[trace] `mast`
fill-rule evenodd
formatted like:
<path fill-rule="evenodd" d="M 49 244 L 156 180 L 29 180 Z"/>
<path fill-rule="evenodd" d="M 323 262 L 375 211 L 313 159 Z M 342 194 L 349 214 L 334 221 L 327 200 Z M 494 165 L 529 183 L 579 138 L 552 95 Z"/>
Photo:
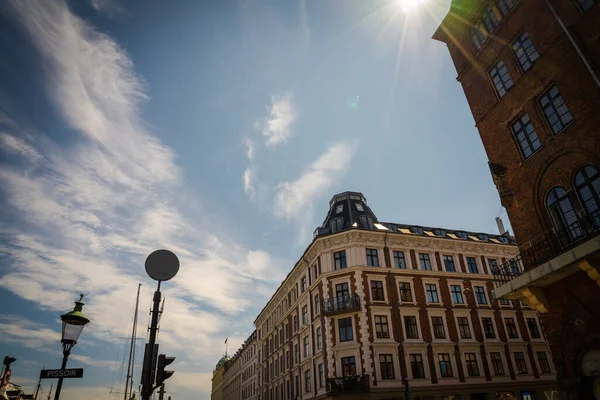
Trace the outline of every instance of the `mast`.
<path fill-rule="evenodd" d="M 35 400 L 37 400 L 38 395 L 41 385 L 41 380 L 42 382 L 41 376 L 40 376 L 34 397 L 32 398 Z M 45 369 L 45 364 L 42 369 L 42 370 Z"/>
<path fill-rule="evenodd" d="M 128 395 L 128 391 L 132 386 L 133 382 L 132 375 L 133 377 L 134 362 L 133 362 L 135 342 L 136 338 L 137 322 L 139 302 L 140 290 L 142 284 L 139 282 L 138 286 L 134 319 L 133 323 L 129 357 L 127 374 L 126 379 L 124 396 L 124 400 L 129 400 Z M 131 385 L 129 384 L 131 379 Z"/>
<path fill-rule="evenodd" d="M 50 400 L 52 392 L 52 390 L 53 386 L 51 384 L 50 390 L 48 396 L 48 398 L 46 399 Z"/>

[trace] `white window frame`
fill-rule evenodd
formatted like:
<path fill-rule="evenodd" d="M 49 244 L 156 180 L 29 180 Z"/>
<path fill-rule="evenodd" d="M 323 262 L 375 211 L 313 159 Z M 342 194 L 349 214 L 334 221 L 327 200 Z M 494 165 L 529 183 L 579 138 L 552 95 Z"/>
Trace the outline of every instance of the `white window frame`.
<path fill-rule="evenodd" d="M 397 344 L 393 343 L 391 346 L 374 345 L 373 347 L 374 361 L 377 379 L 378 387 L 397 387 L 401 383 L 402 379 L 399 362 L 398 352 L 397 348 Z M 379 354 L 391 354 L 393 362 L 394 370 L 394 379 L 382 379 L 381 368 L 379 358 Z"/>
<path fill-rule="evenodd" d="M 494 310 L 477 310 L 478 317 L 484 342 L 489 343 L 497 342 L 501 342 L 499 329 L 498 328 L 494 313 Z M 494 329 L 495 335 L 495 339 L 489 339 L 485 337 L 485 333 L 483 325 L 482 318 L 491 318 Z"/>
<path fill-rule="evenodd" d="M 478 260 L 479 255 L 473 254 L 463 254 L 464 259 L 465 273 L 471 275 L 485 275 L 482 268 L 480 259 Z M 475 259 L 475 261 L 478 271 L 477 273 L 473 273 L 469 271 L 467 260 L 467 257 L 471 257 Z"/>
<path fill-rule="evenodd" d="M 534 311 L 524 311 L 526 310 L 522 311 L 524 322 L 525 320 L 525 325 L 527 328 L 529 336 L 531 342 L 535 343 L 536 342 L 546 342 L 545 335 L 543 331 L 542 326 L 539 319 L 539 315 Z M 528 318 L 532 318 L 536 320 L 537 327 L 540 334 L 540 338 L 533 338 L 531 337 L 531 333 L 527 324 L 527 320 Z"/>
<path fill-rule="evenodd" d="M 396 343 L 394 339 L 394 333 L 392 325 L 391 315 L 391 311 L 389 307 L 375 306 L 370 306 L 371 316 L 371 323 L 373 335 L 373 343 L 382 343 L 391 342 Z M 386 316 L 388 325 L 388 329 L 390 337 L 386 339 L 386 338 L 376 338 L 375 319 L 376 314 L 378 316 Z"/>
<path fill-rule="evenodd" d="M 372 296 L 371 281 L 380 281 L 384 284 L 383 285 L 384 300 L 377 300 L 376 302 L 379 303 L 388 303 L 389 301 L 389 297 L 387 291 L 387 275 L 384 275 L 366 274 L 368 286 L 369 296 L 372 304 L 376 301 L 373 300 Z"/>
<path fill-rule="evenodd" d="M 521 330 L 519 324 L 516 311 L 510 310 L 511 311 L 506 310 L 502 310 L 501 312 L 502 326 L 504 330 L 506 336 L 507 342 L 522 342 L 523 338 Z M 514 320 L 516 329 L 518 334 L 518 338 L 510 338 L 508 332 L 506 328 L 505 318 L 513 318 Z"/>
<path fill-rule="evenodd" d="M 407 367 L 408 378 L 411 386 L 431 386 L 431 381 L 430 368 L 427 349 L 427 346 L 421 342 L 421 344 L 405 344 L 404 347 L 405 360 Z M 422 358 L 425 378 L 414 378 L 412 374 L 412 370 L 410 362 L 410 354 L 420 354 Z"/>
<path fill-rule="evenodd" d="M 435 343 L 437 344 L 433 344 L 433 355 L 436 373 L 438 378 L 438 383 L 459 383 L 459 376 L 453 343 L 443 344 Z M 448 353 L 450 357 L 451 364 L 453 376 L 451 377 L 442 377 L 441 375 L 438 355 L 441 353 Z"/>
<path fill-rule="evenodd" d="M 432 304 L 437 305 L 441 305 L 443 304 L 443 300 L 441 294 L 439 282 L 439 278 L 431 278 L 427 277 L 427 278 L 423 277 L 422 279 L 422 283 L 425 296 L 426 304 L 428 305 Z M 429 302 L 427 295 L 426 284 L 435 284 L 437 288 L 438 300 L 440 301 L 436 302 Z"/>
<path fill-rule="evenodd" d="M 395 278 L 396 289 L 398 294 L 399 303 L 405 305 L 411 304 L 413 305 L 417 305 L 416 297 L 414 287 L 414 277 L 410 276 L 400 276 L 396 275 Z M 412 302 L 404 302 L 401 300 L 399 284 L 401 282 L 405 283 L 409 283 L 411 291 Z"/>
<path fill-rule="evenodd" d="M 391 268 L 395 270 L 401 270 L 399 271 L 403 270 L 394 266 L 394 261 L 393 252 L 396 251 L 403 252 L 406 266 L 406 270 L 416 269 L 413 267 L 412 262 L 410 254 L 410 249 L 406 248 L 395 247 L 390 249 L 390 256 L 392 264 Z"/>
<path fill-rule="evenodd" d="M 420 321 L 419 316 L 419 308 L 415 307 L 402 307 L 400 310 L 401 322 L 403 333 L 404 341 L 410 343 L 423 343 L 423 335 Z M 406 329 L 404 319 L 405 316 L 414 316 L 416 319 L 416 323 L 418 334 L 418 338 L 415 339 L 411 338 L 407 338 Z"/>
<path fill-rule="evenodd" d="M 354 356 L 356 364 L 356 373 L 359 375 L 363 373 L 360 355 L 359 344 L 351 348 L 345 349 L 335 350 L 336 375 L 340 377 L 343 376 L 342 358 Z"/>
<path fill-rule="evenodd" d="M 433 251 L 422 249 L 418 250 L 416 250 L 416 259 L 418 266 L 417 270 L 432 273 L 430 272 L 440 271 L 437 267 L 437 263 L 434 250 Z M 432 270 L 427 270 L 421 269 L 420 256 L 420 254 L 428 254 Z"/>
<path fill-rule="evenodd" d="M 447 282 L 448 289 L 450 296 L 451 303 L 453 307 L 463 307 L 467 308 L 468 306 L 466 295 L 464 293 L 464 280 L 454 280 L 449 279 Z M 457 285 L 461 287 L 461 292 L 463 301 L 462 305 L 461 303 L 455 303 L 452 297 L 452 293 L 451 286 L 455 286 Z"/>
<path fill-rule="evenodd" d="M 481 353 L 479 344 L 475 344 L 471 345 L 461 345 L 460 356 L 466 382 L 469 383 L 482 382 L 486 381 L 486 377 L 485 372 L 483 365 Z M 465 353 L 475 353 L 476 360 L 478 368 L 479 376 L 473 377 L 468 375 Z"/>
<path fill-rule="evenodd" d="M 552 355 L 547 343 L 536 343 L 532 345 L 532 350 L 537 370 L 541 379 L 555 379 L 557 372 L 553 362 Z M 542 373 L 541 369 L 537 355 L 537 352 L 545 352 L 547 357 L 550 368 L 551 373 Z"/>
<path fill-rule="evenodd" d="M 504 345 L 503 343 L 491 343 L 489 344 L 485 344 L 485 348 L 487 359 L 488 366 L 492 380 L 493 381 L 511 381 L 511 377 L 509 365 L 506 357 Z M 495 375 L 491 358 L 491 352 L 495 352 L 500 354 L 500 358 L 503 366 L 504 375 Z"/>
<path fill-rule="evenodd" d="M 492 306 L 492 298 L 487 286 L 486 281 L 473 281 L 473 279 L 470 283 L 472 292 L 475 302 L 476 306 L 479 308 L 491 308 Z M 486 298 L 487 304 L 479 304 L 477 301 L 477 297 L 475 291 L 475 286 L 479 287 L 483 287 Z"/>
<path fill-rule="evenodd" d="M 461 273 L 460 260 L 459 255 L 458 253 L 448 252 L 440 252 L 440 258 L 441 266 L 440 264 L 441 271 L 451 273 Z M 447 271 L 445 270 L 444 256 L 450 256 L 452 257 L 455 269 L 455 272 Z"/>
<path fill-rule="evenodd" d="M 522 343 L 517 344 L 513 344 L 509 345 L 509 352 L 514 373 L 515 373 L 516 380 L 531 380 L 534 375 L 532 366 L 529 358 L 529 354 L 527 350 L 526 344 Z M 523 352 L 524 358 L 527 368 L 528 373 L 524 375 L 520 375 L 516 366 L 516 363 L 514 355 L 515 352 Z"/>
<path fill-rule="evenodd" d="M 450 333 L 448 329 L 448 325 L 445 314 L 446 308 L 435 309 L 431 308 L 426 311 L 427 313 L 428 321 L 430 326 L 431 332 L 432 343 L 450 343 L 451 341 L 450 337 Z M 445 333 L 446 339 L 439 339 L 435 338 L 434 333 L 434 329 L 432 321 L 432 317 L 442 317 Z"/>
<path fill-rule="evenodd" d="M 457 336 L 460 343 L 475 343 L 477 342 L 472 320 L 470 310 L 456 310 L 456 308 L 453 312 L 457 332 Z M 468 322 L 471 335 L 471 339 L 465 339 L 461 337 L 460 329 L 458 322 L 458 317 L 466 317 Z"/>

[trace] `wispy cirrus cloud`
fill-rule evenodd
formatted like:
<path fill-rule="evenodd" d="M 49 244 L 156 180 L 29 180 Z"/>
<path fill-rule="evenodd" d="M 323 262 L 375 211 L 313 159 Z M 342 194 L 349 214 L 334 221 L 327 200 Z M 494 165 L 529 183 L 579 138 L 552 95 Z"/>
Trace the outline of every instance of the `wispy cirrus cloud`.
<path fill-rule="evenodd" d="M 233 330 L 250 333 L 253 327 L 241 323 L 241 316 L 256 297 L 271 292 L 267 289 L 278 277 L 263 272 L 277 268 L 279 262 L 263 251 L 247 249 L 199 222 L 179 194 L 186 191 L 174 151 L 155 137 L 140 116 L 140 103 L 147 98 L 143 82 L 136 75 L 131 60 L 115 41 L 74 14 L 63 1 L 31 2 L 10 1 L 10 15 L 19 21 L 49 68 L 45 78 L 49 95 L 69 128 L 79 133 L 79 137 L 67 146 L 55 144 L 43 133 L 33 141 L 26 139 L 25 128 L 16 120 L 2 126 L 2 150 L 20 158 L 18 163 L 0 164 L 0 180 L 5 202 L 0 212 L 19 219 L 13 226 L 0 225 L 3 238 L 0 249 L 12 262 L 0 265 L 0 286 L 46 310 L 64 313 L 80 290 L 86 293 L 86 311 L 95 326 L 84 333 L 95 340 L 112 341 L 128 323 L 128 315 L 114 313 L 133 301 L 138 281 L 147 282 L 142 266 L 146 255 L 156 248 L 169 248 L 179 255 L 182 267 L 177 277 L 165 287 L 166 306 L 162 321 L 161 343 L 174 349 L 179 361 L 194 359 L 211 360 L 195 368 L 208 373 L 220 355 L 221 341 Z M 34 326 L 20 319 L 11 336 L 34 348 L 42 338 L 39 332 L 56 341 L 55 327 Z M 154 285 L 143 285 L 142 300 L 151 298 Z M 232 340 L 241 343 L 245 336 Z"/>
<path fill-rule="evenodd" d="M 283 143 L 287 142 L 293 133 L 293 125 L 297 118 L 297 112 L 292 101 L 292 95 L 274 95 L 271 99 L 271 104 L 267 109 L 268 115 L 255 123 L 255 128 L 261 132 L 265 139 L 265 145 L 272 148 Z"/>
<path fill-rule="evenodd" d="M 250 139 L 246 139 L 246 156 L 248 161 L 248 165 L 244 171 L 243 176 L 243 181 L 244 191 L 252 200 L 256 194 L 255 182 L 254 157 L 254 143 Z"/>

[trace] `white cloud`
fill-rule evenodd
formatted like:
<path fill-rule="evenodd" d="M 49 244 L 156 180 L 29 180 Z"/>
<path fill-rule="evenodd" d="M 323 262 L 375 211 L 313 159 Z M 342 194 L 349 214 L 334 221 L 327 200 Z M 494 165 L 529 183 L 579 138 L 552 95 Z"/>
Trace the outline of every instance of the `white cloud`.
<path fill-rule="evenodd" d="M 306 220 L 306 213 L 312 211 L 313 204 L 319 195 L 326 193 L 329 188 L 338 180 L 342 178 L 347 170 L 354 155 L 356 147 L 356 142 L 352 141 L 339 142 L 332 146 L 316 160 L 309 165 L 301 176 L 294 181 L 279 183 L 275 199 L 275 216 L 287 219 L 299 219 Z"/>
<path fill-rule="evenodd" d="M 114 339 L 128 334 L 137 282 L 149 282 L 143 270 L 144 258 L 155 248 L 169 248 L 178 254 L 182 263 L 179 275 L 163 286 L 166 302 L 161 331 L 161 345 L 174 351 L 180 363 L 192 359 L 205 360 L 197 368 L 200 373 L 210 372 L 219 358 L 224 337 L 236 331 L 252 331 L 240 316 L 254 298 L 269 293 L 262 288 L 273 284 L 274 276 L 263 271 L 274 262 L 266 252 L 247 249 L 216 233 L 214 227 L 205 230 L 195 214 L 188 214 L 180 194 L 186 192 L 173 150 L 161 143 L 148 129 L 139 112 L 139 103 L 147 97 L 128 56 L 114 41 L 71 13 L 64 2 L 23 2 L 15 0 L 11 3 L 18 18 L 41 53 L 48 72 L 46 76 L 49 96 L 56 104 L 67 124 L 80 135 L 69 147 L 59 147 L 47 138 L 30 143 L 17 138 L 24 136 L 19 124 L 10 125 L 1 137 L 3 149 L 22 156 L 20 165 L 0 165 L 0 186 L 6 201 L 3 208 L 21 220 L 9 228 L 0 224 L 0 232 L 3 236 L 0 251 L 10 257 L 12 264 L 0 266 L 0 286 L 56 315 L 69 310 L 80 291 L 86 293 L 84 311 L 92 321 L 83 333 L 82 340 L 104 340 L 111 344 Z M 58 327 L 45 327 L 20 319 L 9 327 L 8 339 L 35 348 L 37 344 L 58 341 Z M 141 309 L 146 310 L 154 289 L 154 282 L 142 287 Z M 81 362 L 92 362 L 87 355 L 78 355 Z M 144 332 L 144 323 L 140 321 L 138 332 Z M 100 389 L 89 388 L 90 393 Z"/>
<path fill-rule="evenodd" d="M 2 333 L 0 341 L 21 345 L 34 348 L 44 346 L 50 343 L 58 343 L 61 338 L 61 334 L 41 324 L 20 317 L 9 315 L 0 315 L 0 330 Z"/>
<path fill-rule="evenodd" d="M 292 102 L 291 95 L 284 95 L 282 96 L 272 96 L 271 101 L 271 105 L 267 108 L 268 116 L 256 123 L 256 128 L 261 131 L 262 135 L 265 136 L 265 145 L 268 147 L 274 147 L 280 144 L 288 141 L 292 134 L 292 127 L 297 118 L 297 114 Z"/>
<path fill-rule="evenodd" d="M 252 163 L 253 161 L 254 150 L 254 146 L 253 142 L 249 139 L 247 139 L 246 142 L 246 155 L 249 162 Z"/>
<path fill-rule="evenodd" d="M 254 171 L 252 167 L 247 167 L 244 172 L 243 177 L 244 191 L 251 199 L 255 197 L 256 193 L 256 190 L 254 186 L 253 179 Z"/>

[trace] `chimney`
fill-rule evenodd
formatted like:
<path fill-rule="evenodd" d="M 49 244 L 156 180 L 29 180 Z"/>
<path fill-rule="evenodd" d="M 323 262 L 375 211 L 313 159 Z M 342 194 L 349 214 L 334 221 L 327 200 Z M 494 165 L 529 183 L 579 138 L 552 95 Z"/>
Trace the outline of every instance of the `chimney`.
<path fill-rule="evenodd" d="M 503 235 L 508 232 L 506 231 L 502 220 L 500 217 L 497 217 L 495 218 L 498 229 L 500 235 Z"/>

